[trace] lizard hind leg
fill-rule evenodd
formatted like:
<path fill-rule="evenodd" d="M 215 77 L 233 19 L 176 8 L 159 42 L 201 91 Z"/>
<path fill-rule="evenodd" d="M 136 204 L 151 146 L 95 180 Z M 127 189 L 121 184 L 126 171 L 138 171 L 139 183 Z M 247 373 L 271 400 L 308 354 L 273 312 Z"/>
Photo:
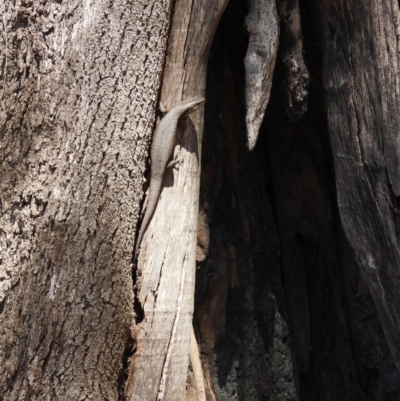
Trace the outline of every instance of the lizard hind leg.
<path fill-rule="evenodd" d="M 175 150 L 173 157 L 173 159 L 167 164 L 166 169 L 173 168 L 178 170 L 181 165 L 182 165 L 183 161 L 182 157 L 179 154 L 179 148 L 178 146 Z"/>
<path fill-rule="evenodd" d="M 168 163 L 166 167 L 167 169 L 172 168 L 179 169 L 180 165 L 182 165 L 183 161 L 183 159 L 181 158 L 175 158 Z"/>

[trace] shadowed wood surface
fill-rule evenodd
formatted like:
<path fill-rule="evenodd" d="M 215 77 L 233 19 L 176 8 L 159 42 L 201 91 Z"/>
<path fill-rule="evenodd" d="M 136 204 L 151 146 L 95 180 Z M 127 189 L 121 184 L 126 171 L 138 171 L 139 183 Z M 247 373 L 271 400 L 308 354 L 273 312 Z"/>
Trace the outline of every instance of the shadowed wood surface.
<path fill-rule="evenodd" d="M 250 153 L 245 151 L 246 138 L 244 96 L 244 72 L 243 61 L 246 51 L 246 30 L 236 29 L 244 23 L 248 10 L 240 1 L 231 1 L 221 21 L 211 53 L 208 70 L 207 96 L 201 194 L 201 216 L 206 215 L 210 231 L 209 254 L 197 271 L 196 288 L 195 328 L 201 351 L 209 400 L 248 399 L 330 401 L 356 400 L 375 401 L 398 401 L 400 397 L 400 379 L 383 334 L 381 323 L 365 279 L 361 275 L 352 250 L 343 233 L 337 203 L 333 158 L 330 145 L 322 70 L 322 58 L 314 2 L 300 2 L 304 57 L 310 76 L 308 111 L 297 123 L 289 123 L 281 96 L 281 82 L 285 73 L 282 60 L 278 57 L 270 100 L 257 147 Z M 203 233 L 198 237 L 204 245 Z"/>
<path fill-rule="evenodd" d="M 339 211 L 344 232 L 352 248 L 376 304 L 391 351 L 398 368 L 400 368 L 400 283 L 399 216 L 396 211 L 400 193 L 400 141 L 399 84 L 396 34 L 393 22 L 398 16 L 393 14 L 391 0 L 363 2 L 347 0 L 339 4 L 334 1 L 326 1 L 317 5 L 322 48 L 324 76 L 323 80 L 327 109 L 328 125 L 334 160 Z"/>

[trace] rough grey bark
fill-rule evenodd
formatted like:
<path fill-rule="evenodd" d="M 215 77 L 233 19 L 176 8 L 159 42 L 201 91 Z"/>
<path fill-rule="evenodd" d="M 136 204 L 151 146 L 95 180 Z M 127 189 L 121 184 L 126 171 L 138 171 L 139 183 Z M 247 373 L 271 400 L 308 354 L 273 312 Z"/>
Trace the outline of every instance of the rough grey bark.
<path fill-rule="evenodd" d="M 122 390 L 125 375 L 124 356 L 130 340 L 130 329 L 134 319 L 131 261 L 148 144 L 152 129 L 169 25 L 170 1 L 67 1 L 22 1 L 0 3 L 2 30 L 0 46 L 1 86 L 0 155 L 0 243 L 1 251 L 0 380 L 1 398 L 5 400 L 80 399 L 117 400 Z"/>

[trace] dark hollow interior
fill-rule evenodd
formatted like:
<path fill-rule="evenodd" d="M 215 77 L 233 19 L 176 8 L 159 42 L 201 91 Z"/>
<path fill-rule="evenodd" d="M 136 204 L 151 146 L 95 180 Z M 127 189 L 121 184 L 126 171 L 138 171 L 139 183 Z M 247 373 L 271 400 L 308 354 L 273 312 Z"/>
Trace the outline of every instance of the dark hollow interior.
<path fill-rule="evenodd" d="M 400 378 L 389 352 L 373 300 L 343 233 L 336 199 L 334 170 L 326 119 L 322 81 L 322 63 L 313 12 L 313 1 L 300 1 L 305 61 L 310 75 L 308 110 L 299 121 L 293 122 L 286 116 L 281 100 L 282 65 L 278 54 L 270 100 L 255 150 L 249 152 L 246 147 L 244 58 L 248 39 L 244 20 L 248 12 L 245 0 L 231 0 L 218 27 L 208 61 L 200 204 L 210 226 L 210 245 L 207 259 L 198 266 L 196 282 L 195 328 L 203 358 L 211 375 L 205 379 L 210 381 L 219 400 L 284 400 L 299 399 L 308 401 L 379 400 L 400 400 Z"/>

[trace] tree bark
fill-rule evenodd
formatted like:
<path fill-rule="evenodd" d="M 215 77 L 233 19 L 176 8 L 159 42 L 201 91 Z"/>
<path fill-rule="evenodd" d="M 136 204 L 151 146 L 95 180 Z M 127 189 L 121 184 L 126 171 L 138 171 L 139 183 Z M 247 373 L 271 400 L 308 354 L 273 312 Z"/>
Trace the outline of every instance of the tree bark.
<path fill-rule="evenodd" d="M 35 1 L 1 2 L 2 28 L 1 56 L 2 80 L 0 202 L 1 285 L 0 376 L 1 400 L 79 399 L 116 400 L 122 392 L 125 375 L 124 354 L 130 346 L 130 329 L 134 319 L 131 262 L 142 187 L 142 178 L 153 125 L 169 25 L 170 1 L 141 1 L 89 2 L 67 2 Z"/>
<path fill-rule="evenodd" d="M 0 3 L 2 34 L 0 44 L 1 98 L 0 137 L 0 400 L 214 400 L 400 401 L 399 349 L 399 216 L 400 211 L 399 151 L 399 8 L 396 0 L 323 0 L 251 0 L 261 11 L 267 3 L 275 26 L 280 18 L 279 48 L 275 66 L 277 31 L 273 30 L 272 53 L 260 75 L 267 78 L 259 112 L 254 113 L 253 139 L 259 137 L 253 153 L 246 150 L 246 100 L 255 94 L 246 82 L 245 60 L 249 42 L 255 39 L 245 28 L 250 4 L 241 0 L 231 0 L 217 28 L 228 0 L 151 0 L 96 2 L 20 0 Z M 176 151 L 184 160 L 179 172 L 167 172 L 157 209 L 144 238 L 137 264 L 133 257 L 136 227 L 145 186 L 143 176 L 158 109 L 169 109 L 185 98 L 205 95 L 206 107 L 179 124 Z M 257 29 L 271 29 L 267 24 L 258 23 Z M 269 48 L 257 41 L 256 50 Z"/>

